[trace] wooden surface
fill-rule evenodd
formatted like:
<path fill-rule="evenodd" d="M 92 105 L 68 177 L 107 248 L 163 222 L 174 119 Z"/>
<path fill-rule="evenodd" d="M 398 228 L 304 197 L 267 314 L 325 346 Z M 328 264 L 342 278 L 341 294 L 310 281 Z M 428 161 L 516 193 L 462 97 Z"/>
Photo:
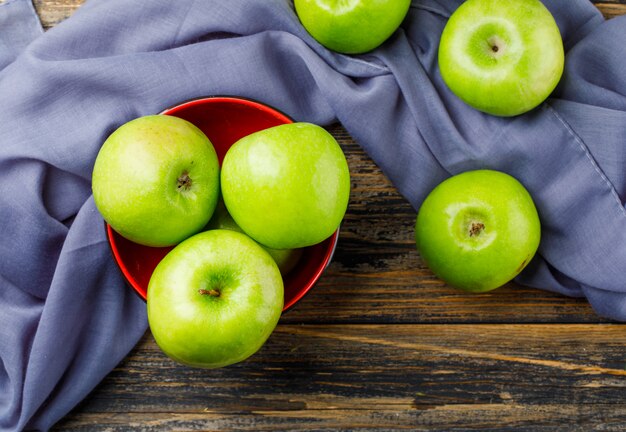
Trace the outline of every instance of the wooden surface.
<path fill-rule="evenodd" d="M 161 353 L 149 333 L 96 390 L 54 429 L 79 431 L 166 430 L 283 430 L 392 429 L 421 430 L 626 431 L 626 327 L 597 317 L 586 302 L 512 284 L 488 294 L 468 295 L 454 290 L 433 277 L 420 259 L 413 242 L 413 226 L 416 213 L 339 125 L 330 130 L 338 138 L 349 160 L 353 184 L 352 196 L 334 261 L 314 290 L 285 316 L 265 347 L 245 363 L 214 371 L 191 369 L 174 364 Z M 46 29 L 69 17 L 82 0 L 33 0 Z M 626 0 L 596 3 L 607 17 L 626 14 Z"/>

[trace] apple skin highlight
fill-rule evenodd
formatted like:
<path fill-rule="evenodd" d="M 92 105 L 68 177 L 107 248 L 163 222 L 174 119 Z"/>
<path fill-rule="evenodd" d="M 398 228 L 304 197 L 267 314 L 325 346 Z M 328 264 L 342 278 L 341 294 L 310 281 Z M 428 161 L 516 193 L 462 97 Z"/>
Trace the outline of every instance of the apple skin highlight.
<path fill-rule="evenodd" d="M 492 115 L 508 117 L 528 112 L 542 103 L 558 85 L 564 69 L 564 48 L 558 26 L 548 9 L 538 0 L 467 0 L 453 13 L 443 30 L 438 52 L 438 59 L 441 76 L 448 87 L 457 97 L 476 109 Z"/>
<path fill-rule="evenodd" d="M 237 141 L 228 151 L 223 161 L 221 175 L 222 196 L 227 209 L 238 226 L 249 236 L 264 246 L 274 249 L 294 249 L 318 244 L 331 236 L 338 228 L 346 212 L 350 194 L 350 175 L 347 161 L 339 144 L 324 128 L 313 124 L 300 122 L 277 126 L 253 133 Z"/>
<path fill-rule="evenodd" d="M 417 249 L 433 273 L 450 285 L 468 292 L 486 292 L 499 287 L 510 281 L 523 270 L 535 254 L 540 243 L 541 229 L 539 216 L 530 194 L 519 181 L 505 173 L 489 170 L 477 170 L 467 172 L 451 177 L 440 184 L 427 196 L 419 210 L 415 227 L 415 238 Z"/>
<path fill-rule="evenodd" d="M 155 269 L 148 286 L 147 309 L 150 329 L 159 347 L 171 358 L 186 365 L 204 368 L 219 368 L 245 360 L 260 349 L 275 328 L 281 315 L 284 299 L 284 290 L 282 277 L 276 264 L 268 252 L 244 234 L 228 230 L 211 230 L 194 235 L 173 248 Z"/>
<path fill-rule="evenodd" d="M 302 24 L 312 37 L 327 48 L 340 53 L 349 54 L 358 54 L 368 52 L 376 48 L 386 41 L 402 23 L 409 9 L 411 0 L 294 0 L 294 6 L 297 14 Z"/>
<path fill-rule="evenodd" d="M 92 189 L 96 206 L 107 223 L 122 236 L 138 244 L 155 247 L 160 247 L 173 245 L 200 231 L 211 217 L 216 207 L 220 189 L 219 178 L 219 162 L 213 145 L 202 131 L 189 122 L 173 116 L 153 115 L 136 118 L 122 125 L 107 138 L 97 155 L 92 176 Z"/>

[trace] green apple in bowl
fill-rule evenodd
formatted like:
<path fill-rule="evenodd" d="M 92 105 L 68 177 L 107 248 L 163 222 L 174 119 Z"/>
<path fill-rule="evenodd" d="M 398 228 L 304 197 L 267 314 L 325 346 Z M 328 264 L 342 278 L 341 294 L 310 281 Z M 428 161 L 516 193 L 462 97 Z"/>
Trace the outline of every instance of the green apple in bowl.
<path fill-rule="evenodd" d="M 173 248 L 157 266 L 148 284 L 147 309 L 150 329 L 159 347 L 171 358 L 181 363 L 196 367 L 217 368 L 243 361 L 261 348 L 276 326 L 281 315 L 284 299 L 283 282 L 279 269 L 270 255 L 260 246 L 244 234 L 228 230 L 211 230 L 194 235 Z"/>
<path fill-rule="evenodd" d="M 294 4 L 296 12 L 304 28 L 321 44 L 325 47 L 340 53 L 353 54 L 363 53 L 373 50 L 387 40 L 400 25 L 408 12 L 411 0 L 295 0 Z"/>
<path fill-rule="evenodd" d="M 557 86 L 564 69 L 564 50 L 561 36 L 553 16 L 539 0 L 466 0 L 451 16 L 442 33 L 438 54 L 438 60 L 442 78 L 453 93 L 469 105 L 483 112 L 499 116 L 514 116 L 527 112 L 541 104 Z"/>
<path fill-rule="evenodd" d="M 283 276 L 287 275 L 296 265 L 302 255 L 302 248 L 292 249 L 274 249 L 262 246 L 272 257 L 278 266 Z M 220 200 L 212 217 L 206 227 L 207 230 L 220 229 L 225 229 L 243 233 L 243 231 L 232 218 L 225 206 L 222 200 Z"/>
<path fill-rule="evenodd" d="M 510 281 L 521 272 L 533 257 L 539 245 L 541 228 L 538 213 L 530 195 L 521 183 L 508 174 L 491 170 L 477 170 L 463 173 L 449 178 L 434 188 L 424 201 L 419 210 L 415 227 L 415 238 L 417 247 L 423 259 L 433 272 L 451 286 L 470 292 L 485 292 L 497 288 Z"/>
<path fill-rule="evenodd" d="M 92 187 L 95 203 L 102 216 L 111 227 L 125 238 L 142 245 L 158 247 L 176 244 L 202 229 L 212 216 L 219 196 L 219 163 L 215 149 L 207 137 L 194 125 L 177 117 L 161 115 L 140 117 L 124 124 L 112 133 L 103 144 L 96 158 L 92 178 Z"/>
<path fill-rule="evenodd" d="M 350 192 L 350 176 L 347 161 L 337 141 L 322 127 L 308 123 L 292 123 L 273 127 L 253 133 L 237 141 L 227 152 L 222 163 L 221 180 L 222 197 L 228 211 L 236 223 L 245 233 L 264 246 L 274 249 L 293 249 L 314 245 L 330 237 L 339 227 L 347 208 Z"/>

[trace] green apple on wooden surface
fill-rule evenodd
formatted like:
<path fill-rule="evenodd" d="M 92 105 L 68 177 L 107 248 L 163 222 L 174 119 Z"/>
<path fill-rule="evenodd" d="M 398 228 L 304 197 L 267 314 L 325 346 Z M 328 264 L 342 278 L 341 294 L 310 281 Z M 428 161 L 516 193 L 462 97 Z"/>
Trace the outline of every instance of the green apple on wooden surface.
<path fill-rule="evenodd" d="M 564 50 L 561 36 L 553 16 L 539 0 L 467 0 L 452 14 L 443 31 L 439 47 L 438 58 L 442 78 L 453 93 L 469 105 L 481 111 L 498 116 L 515 116 L 533 109 L 544 101 L 558 84 L 564 69 Z"/>
<path fill-rule="evenodd" d="M 284 297 L 282 276 L 274 260 L 263 248 L 244 234 L 228 230 L 211 230 L 194 235 L 176 246 L 157 266 L 149 282 L 147 301 L 148 318 L 151 331 L 159 347 L 171 358 L 181 363 L 195 367 L 214 368 L 226 366 L 244 360 L 259 350 L 275 328 L 282 312 Z"/>
<path fill-rule="evenodd" d="M 350 176 L 347 161 L 338 143 L 324 128 L 310 123 L 294 123 L 277 126 L 250 134 L 236 142 L 227 152 L 222 163 L 221 180 L 222 197 L 229 213 L 241 229 L 260 244 L 275 249 L 295 249 L 316 244 L 331 236 L 339 226 L 347 209 L 350 191 Z"/>
<path fill-rule="evenodd" d="M 95 203 L 102 216 L 118 233 L 134 242 L 149 246 L 166 246 L 175 244 L 201 230 L 212 216 L 219 196 L 219 163 L 214 147 L 206 136 L 194 125 L 177 117 L 161 115 L 140 117 L 124 124 L 111 134 L 100 149 L 95 162 L 92 178 L 92 186 Z"/>
<path fill-rule="evenodd" d="M 304 28 L 321 44 L 327 48 L 341 53 L 356 54 L 370 51 L 377 47 L 387 40 L 400 25 L 407 13 L 410 5 L 410 0 L 295 0 L 294 4 L 296 12 Z"/>
<path fill-rule="evenodd" d="M 298 262 L 302 254 L 302 248 L 292 249 L 274 249 L 262 246 L 272 257 L 278 266 L 283 276 L 289 273 L 295 266 Z M 206 228 L 210 230 L 215 229 L 225 229 L 243 233 L 243 231 L 232 218 L 225 206 L 222 200 L 220 200 L 213 215 Z"/>
<path fill-rule="evenodd" d="M 531 196 L 520 182 L 508 174 L 490 170 L 477 170 L 463 173 L 449 178 L 434 188 L 421 205 L 416 221 L 415 236 L 417 247 L 423 259 L 435 274 L 450 285 L 471 292 L 484 292 L 497 288 L 511 280 L 530 262 L 538 247 L 540 240 L 540 220 Z"/>

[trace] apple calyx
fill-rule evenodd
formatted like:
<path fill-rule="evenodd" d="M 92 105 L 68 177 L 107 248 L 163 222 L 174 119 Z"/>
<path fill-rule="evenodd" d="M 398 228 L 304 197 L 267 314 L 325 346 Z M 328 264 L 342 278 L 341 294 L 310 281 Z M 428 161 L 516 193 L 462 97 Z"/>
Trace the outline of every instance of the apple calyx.
<path fill-rule="evenodd" d="M 470 223 L 469 232 L 469 236 L 472 237 L 477 237 L 484 231 L 485 227 L 484 223 L 474 221 Z"/>
<path fill-rule="evenodd" d="M 191 187 L 193 183 L 193 182 L 187 171 L 185 171 L 178 177 L 177 182 L 177 189 L 180 191 L 188 191 Z"/>
<path fill-rule="evenodd" d="M 199 289 L 198 292 L 199 294 L 204 295 L 208 295 L 212 297 L 220 297 L 220 291 L 215 289 Z"/>
<path fill-rule="evenodd" d="M 505 41 L 497 36 L 494 35 L 487 39 L 488 53 L 491 57 L 495 59 L 503 55 L 506 47 Z"/>

